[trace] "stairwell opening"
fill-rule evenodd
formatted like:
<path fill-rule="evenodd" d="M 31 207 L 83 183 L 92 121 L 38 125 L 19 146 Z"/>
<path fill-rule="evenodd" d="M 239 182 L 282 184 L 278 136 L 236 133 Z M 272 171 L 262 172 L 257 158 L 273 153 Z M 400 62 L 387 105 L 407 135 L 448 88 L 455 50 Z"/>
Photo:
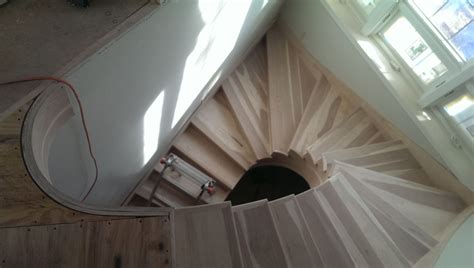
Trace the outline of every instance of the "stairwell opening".
<path fill-rule="evenodd" d="M 285 167 L 273 165 L 263 165 L 254 167 L 248 170 L 242 177 L 226 198 L 226 201 L 231 201 L 232 205 L 236 205 L 243 204 L 263 199 L 274 200 L 288 195 L 295 194 L 295 195 L 310 189 L 310 186 L 306 180 L 297 173 L 290 169 Z"/>

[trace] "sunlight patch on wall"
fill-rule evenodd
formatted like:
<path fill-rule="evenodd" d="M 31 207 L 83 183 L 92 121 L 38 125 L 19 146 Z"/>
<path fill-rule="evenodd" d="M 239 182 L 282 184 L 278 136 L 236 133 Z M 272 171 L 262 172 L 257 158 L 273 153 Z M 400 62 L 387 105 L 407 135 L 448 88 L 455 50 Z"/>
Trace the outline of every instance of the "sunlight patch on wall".
<path fill-rule="evenodd" d="M 252 0 L 241 1 L 219 0 L 199 0 L 199 7 L 202 18 L 205 25 L 199 34 L 196 45 L 194 49 L 187 58 L 175 111 L 172 123 L 172 127 L 174 127 L 217 71 L 232 51 L 237 41 L 251 4 Z"/>
<path fill-rule="evenodd" d="M 357 42 L 371 60 L 375 63 L 377 67 L 382 73 L 386 73 L 387 71 L 385 67 L 385 64 L 383 60 L 379 54 L 378 50 L 371 42 L 363 40 L 357 40 Z"/>
<path fill-rule="evenodd" d="M 155 99 L 148 109 L 145 114 L 143 124 L 144 128 L 143 145 L 144 143 L 143 152 L 143 164 L 147 164 L 158 148 L 158 144 L 160 136 L 161 121 L 163 109 L 163 105 L 164 95 L 165 90 L 162 90 L 158 97 Z"/>

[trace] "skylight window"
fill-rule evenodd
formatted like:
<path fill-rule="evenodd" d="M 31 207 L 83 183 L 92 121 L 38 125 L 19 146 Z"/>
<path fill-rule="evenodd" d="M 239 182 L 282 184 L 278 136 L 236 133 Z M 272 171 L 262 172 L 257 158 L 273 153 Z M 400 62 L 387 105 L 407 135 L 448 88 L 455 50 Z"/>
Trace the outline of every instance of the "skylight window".
<path fill-rule="evenodd" d="M 467 95 L 464 95 L 460 97 L 451 102 L 444 106 L 444 108 L 449 115 L 454 116 L 459 116 L 462 114 L 470 111 L 471 112 L 471 116 L 474 116 L 474 110 L 473 112 L 474 106 L 474 100 L 471 96 Z"/>
<path fill-rule="evenodd" d="M 433 52 L 431 48 L 405 17 L 399 17 L 386 31 L 382 32 L 385 39 L 396 51 L 407 64 L 422 81 L 427 84 L 439 77 L 447 71 L 447 68 Z"/>

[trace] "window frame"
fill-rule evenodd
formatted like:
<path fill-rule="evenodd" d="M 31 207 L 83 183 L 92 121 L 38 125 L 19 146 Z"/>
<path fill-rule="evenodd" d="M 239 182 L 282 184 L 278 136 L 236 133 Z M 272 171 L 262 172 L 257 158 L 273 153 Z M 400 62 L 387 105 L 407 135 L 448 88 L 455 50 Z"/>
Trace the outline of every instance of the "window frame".
<path fill-rule="evenodd" d="M 366 16 L 361 10 L 358 4 L 351 1 L 354 9 L 354 13 L 361 22 L 362 26 L 361 33 L 373 40 L 375 44 L 387 58 L 394 69 L 399 72 L 403 72 L 406 79 L 414 85 L 419 96 L 417 102 L 422 109 L 438 118 L 451 135 L 451 143 L 456 146 L 453 140 L 458 140 L 467 153 L 474 159 L 474 146 L 470 141 L 470 137 L 459 127 L 451 116 L 444 111 L 443 105 L 455 98 L 467 92 L 474 96 L 474 58 L 467 60 L 463 60 L 461 56 L 451 44 L 446 40 L 435 26 L 418 9 L 415 3 L 410 0 L 392 0 L 389 2 L 381 2 L 384 7 L 376 6 L 372 13 Z M 414 71 L 384 37 L 383 34 L 396 20 L 402 16 L 406 18 L 429 46 L 433 52 L 448 69 L 443 75 L 426 84 L 418 77 Z M 375 11 L 385 10 L 386 13 L 376 13 L 375 17 L 371 17 Z"/>
<path fill-rule="evenodd" d="M 415 80 L 419 88 L 423 89 L 422 94 L 435 90 L 439 88 L 455 77 L 462 69 L 462 63 L 459 63 L 442 41 L 424 21 L 418 13 L 405 1 L 400 1 L 396 6 L 396 8 L 386 15 L 388 18 L 383 24 L 370 33 L 373 37 L 375 35 L 379 37 L 375 39 L 378 43 L 383 41 L 384 47 L 389 48 L 388 54 L 402 64 L 404 68 L 410 75 L 411 79 Z M 429 46 L 433 52 L 448 69 L 443 75 L 426 84 L 422 81 L 401 57 L 398 53 L 383 37 L 383 32 L 389 28 L 399 17 L 405 17 L 420 35 Z"/>
<path fill-rule="evenodd" d="M 430 82 L 426 84 L 422 81 L 414 71 L 406 62 L 402 57 L 392 46 L 389 42 L 384 39 L 383 33 L 395 23 L 399 18 L 404 17 L 412 24 L 414 28 L 418 31 L 418 30 L 406 16 L 401 12 L 399 11 L 394 13 L 390 19 L 386 23 L 374 36 L 374 40 L 378 43 L 378 46 L 385 50 L 385 54 L 388 54 L 391 60 L 395 59 L 398 65 L 402 65 L 403 69 L 409 75 L 410 79 L 414 81 L 417 86 L 418 92 L 421 95 L 430 90 L 431 88 L 440 83 L 452 75 L 452 70 L 449 65 L 445 63 L 439 55 L 437 51 L 424 36 L 420 32 L 420 35 L 430 47 L 432 51 L 440 60 L 444 64 L 448 70 L 442 75 L 436 78 Z"/>
<path fill-rule="evenodd" d="M 464 129 L 462 129 L 452 116 L 451 116 L 445 111 L 443 107 L 448 103 L 462 95 L 469 94 L 474 96 L 474 90 L 470 90 L 468 86 L 464 86 L 457 89 L 453 91 L 449 94 L 439 99 L 433 106 L 432 110 L 437 117 L 441 119 L 441 121 L 445 127 L 449 130 L 451 135 L 451 140 L 454 136 L 460 140 L 462 147 L 468 149 L 466 150 L 473 159 L 474 157 L 474 144 Z"/>

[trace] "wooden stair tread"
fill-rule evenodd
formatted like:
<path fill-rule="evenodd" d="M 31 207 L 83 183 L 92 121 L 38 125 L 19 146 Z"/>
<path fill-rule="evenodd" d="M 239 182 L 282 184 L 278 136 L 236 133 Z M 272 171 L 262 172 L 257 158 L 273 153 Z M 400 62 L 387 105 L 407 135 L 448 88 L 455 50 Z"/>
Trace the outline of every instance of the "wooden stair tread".
<path fill-rule="evenodd" d="M 282 241 L 283 247 L 287 257 L 290 266 L 297 267 L 322 267 L 323 265 L 319 255 L 318 250 L 312 240 L 304 217 L 295 199 L 294 194 L 280 199 L 269 202 L 269 204 L 275 223 L 278 232 Z"/>
<path fill-rule="evenodd" d="M 336 150 L 328 152 L 324 152 L 322 155 L 323 165 L 323 170 L 328 170 L 328 166 L 335 160 L 341 161 L 362 156 L 371 155 L 380 152 L 384 152 L 388 150 L 401 148 L 405 147 L 401 141 L 388 141 L 385 142 L 370 144 L 362 146 Z"/>
<path fill-rule="evenodd" d="M 384 171 L 383 173 L 391 176 L 396 177 L 407 180 L 424 185 L 433 187 L 433 183 L 431 181 L 429 177 L 426 173 L 422 168 L 418 168 L 416 169 L 412 169 L 392 170 Z"/>
<path fill-rule="evenodd" d="M 376 187 L 372 187 L 368 187 L 376 194 L 381 197 L 388 202 L 407 217 L 424 230 L 428 232 L 431 236 L 435 237 L 448 225 L 451 220 L 455 217 L 456 213 L 451 212 L 444 210 L 438 209 L 431 206 L 427 206 L 416 202 L 412 202 L 405 199 L 392 193 L 381 190 Z"/>
<path fill-rule="evenodd" d="M 335 160 L 334 169 L 334 173 L 336 173 L 340 170 L 342 170 L 354 177 L 355 177 L 365 182 L 368 181 L 373 181 L 383 183 L 387 183 L 405 187 L 412 188 L 419 191 L 423 191 L 430 192 L 435 194 L 444 195 L 455 199 L 459 199 L 459 197 L 453 193 L 449 192 L 433 187 L 421 184 L 407 180 L 392 176 L 379 172 L 355 166 L 341 162 Z"/>
<path fill-rule="evenodd" d="M 349 194 L 344 187 L 339 184 L 336 176 L 322 187 L 318 189 L 326 198 L 331 207 L 346 229 L 351 235 L 351 238 L 370 267 L 380 267 L 384 266 L 395 267 L 409 267 L 407 260 L 403 257 L 387 235 L 380 228 L 360 205 L 360 203 Z"/>
<path fill-rule="evenodd" d="M 294 74 L 294 59 L 288 54 L 292 53 L 285 38 L 278 28 L 274 27 L 267 32 L 267 48 L 269 92 L 270 143 L 272 152 L 287 153 L 294 132 L 302 115 L 303 109 L 303 102 L 301 88 L 295 84 L 300 80 L 294 78 L 298 74 Z"/>
<path fill-rule="evenodd" d="M 412 236 L 426 245 L 432 247 L 436 245 L 437 241 L 429 234 L 422 229 L 394 207 L 389 203 L 379 196 L 372 191 L 359 180 L 350 176 L 350 174 L 343 173 L 344 175 L 344 180 L 348 182 L 351 186 L 359 195 L 364 203 L 372 210 L 376 209 L 381 212 L 393 222 L 402 228 Z"/>
<path fill-rule="evenodd" d="M 268 204 L 266 200 L 263 200 L 232 207 L 233 214 L 238 236 L 244 267 L 287 267 L 286 259 L 276 227 Z"/>
<path fill-rule="evenodd" d="M 362 182 L 372 192 L 380 198 L 384 200 L 409 219 L 432 236 L 434 237 L 466 206 L 457 195 L 430 187 L 406 181 L 379 173 L 368 170 L 361 174 L 360 172 L 361 168 L 353 167 L 350 169 L 339 169 L 342 174 L 349 179 L 354 178 Z M 372 184 L 375 181 L 391 187 L 389 189 L 379 188 L 381 186 Z M 366 174 L 377 175 L 380 177 L 375 180 Z M 355 171 L 359 168 L 359 173 Z"/>
<path fill-rule="evenodd" d="M 374 246 L 373 250 L 377 253 L 382 263 L 397 267 L 402 266 L 410 266 L 414 264 L 431 249 L 430 247 L 418 240 L 396 223 L 401 221 L 394 221 L 376 210 L 371 209 L 363 200 L 359 192 L 356 191 L 342 174 L 338 174 L 338 176 L 330 180 L 329 187 L 326 187 L 326 194 L 333 197 L 331 204 L 335 206 L 340 214 L 347 219 L 343 221 L 347 228 L 354 229 L 354 225 L 364 226 L 367 228 L 364 232 L 360 232 L 359 235 L 364 235 L 370 239 L 370 243 Z M 356 234 L 359 228 L 350 232 L 352 235 Z M 351 216 L 357 223 L 351 222 Z M 362 249 L 368 249 L 362 245 Z M 359 239 L 353 235 L 354 239 Z"/>
<path fill-rule="evenodd" d="M 261 159 L 270 156 L 269 147 L 268 116 L 268 87 L 267 64 L 265 42 L 260 42 L 237 69 L 223 83 L 222 88 L 235 117 L 241 128 L 243 133 L 247 139 L 249 144 L 257 159 Z"/>
<path fill-rule="evenodd" d="M 200 206 L 189 208 L 176 209 L 174 212 L 174 237 L 175 244 L 174 248 L 175 262 L 175 267 L 240 267 L 242 266 L 235 228 L 230 203 L 225 203 Z"/>
<path fill-rule="evenodd" d="M 401 144 L 397 144 L 383 148 L 382 147 L 376 148 L 378 144 L 373 144 L 364 146 L 351 148 L 322 154 L 323 171 L 327 167 L 331 168 L 334 161 L 339 161 L 351 165 L 360 167 L 393 176 L 398 177 L 418 183 L 427 185 L 431 185 L 431 181 L 418 162 L 413 156 L 408 149 Z M 331 169 L 328 173 L 330 175 L 333 173 Z M 368 149 L 364 147 L 371 147 L 375 149 Z M 359 154 L 359 152 L 364 152 L 365 154 Z M 386 142 L 385 144 L 390 144 L 390 142 Z"/>
<path fill-rule="evenodd" d="M 315 165 L 321 158 L 322 153 L 334 150 L 361 146 L 373 141 L 373 137 L 380 133 L 365 112 L 360 108 L 355 112 L 346 120 L 338 126 L 324 135 L 307 148 L 307 152 Z"/>
<path fill-rule="evenodd" d="M 244 135 L 241 131 L 240 127 L 231 110 L 229 110 L 229 104 L 222 91 L 219 91 L 216 95 L 205 104 L 198 112 L 192 121 L 192 124 L 203 133 L 223 151 L 244 169 L 247 169 L 255 163 L 256 159 Z"/>
<path fill-rule="evenodd" d="M 201 190 L 201 186 L 194 180 L 186 177 L 185 175 L 179 174 L 170 170 L 166 170 L 162 180 L 166 180 L 170 184 L 179 189 L 190 196 L 190 197 L 195 198 L 200 194 Z M 214 203 L 219 203 L 224 201 L 229 191 L 217 185 L 215 187 L 216 192 L 212 195 L 205 193 L 202 195 L 201 200 L 205 203 L 209 204 Z M 151 173 L 156 175 L 154 176 L 159 176 L 159 171 L 156 169 Z"/>
<path fill-rule="evenodd" d="M 162 180 L 159 185 L 154 195 L 154 199 L 158 201 L 156 204 L 160 206 L 163 204 L 170 207 L 175 207 L 175 208 L 195 205 L 195 199 L 174 186 L 166 180 Z M 135 193 L 148 201 L 154 187 L 157 177 L 152 174 L 147 181 L 144 182 L 142 186 L 137 189 Z"/>
<path fill-rule="evenodd" d="M 325 212 L 318 199 L 314 189 L 309 190 L 296 196 L 296 199 L 308 224 L 309 231 L 319 251 L 324 267 L 354 267 L 355 265 L 349 253 L 345 247 L 334 226 Z"/>
<path fill-rule="evenodd" d="M 295 152 L 301 156 L 304 156 L 306 148 L 312 144 L 319 138 L 337 126 L 346 119 L 349 115 L 353 113 L 355 109 L 352 104 L 339 94 L 339 91 L 330 84 L 329 83 L 325 76 L 321 76 L 312 93 L 302 117 L 294 134 L 290 146 L 290 150 Z"/>
<path fill-rule="evenodd" d="M 177 141 L 173 145 L 176 149 L 202 168 L 203 172 L 207 173 L 230 189 L 232 189 L 239 180 L 245 171 L 245 170 L 236 163 L 221 150 L 214 145 L 208 138 L 193 126 L 189 126 L 186 131 L 179 136 Z"/>
<path fill-rule="evenodd" d="M 454 213 L 458 213 L 464 209 L 466 205 L 460 198 L 454 195 L 449 195 L 436 193 L 431 191 L 421 191 L 417 189 L 410 187 L 406 187 L 399 185 L 388 183 L 376 181 L 369 181 L 368 183 L 384 191 L 389 192 L 410 201 L 428 206 L 428 205 L 441 210 L 449 211 Z"/>

